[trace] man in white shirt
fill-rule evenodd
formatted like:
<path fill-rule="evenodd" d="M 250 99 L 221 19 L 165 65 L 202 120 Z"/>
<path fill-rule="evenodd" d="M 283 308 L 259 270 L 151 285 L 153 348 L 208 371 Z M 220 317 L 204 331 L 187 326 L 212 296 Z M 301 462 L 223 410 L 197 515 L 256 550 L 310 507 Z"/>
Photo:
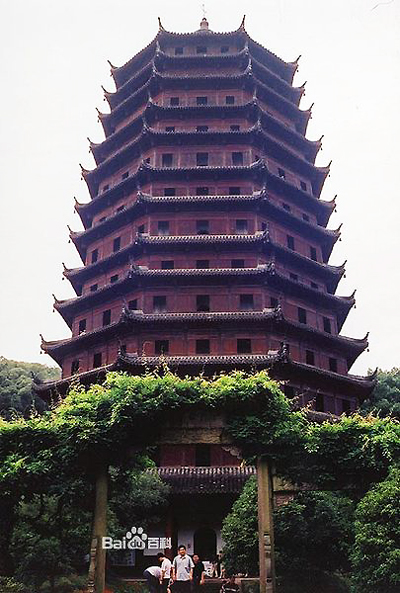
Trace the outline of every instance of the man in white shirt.
<path fill-rule="evenodd" d="M 144 570 L 143 576 L 146 578 L 147 583 L 150 593 L 159 593 L 159 587 L 161 576 L 161 568 L 158 566 L 151 566 Z"/>
<path fill-rule="evenodd" d="M 161 578 L 160 576 L 161 593 L 167 593 L 167 590 L 171 576 L 171 572 L 172 564 L 170 560 L 162 553 L 157 554 L 158 561 L 161 563 Z"/>
<path fill-rule="evenodd" d="M 191 583 L 193 576 L 193 572 L 194 564 L 192 559 L 186 552 L 186 548 L 183 544 L 178 547 L 178 555 L 174 559 L 172 567 L 172 578 L 174 582 L 174 593 L 189 593 L 191 588 Z"/>

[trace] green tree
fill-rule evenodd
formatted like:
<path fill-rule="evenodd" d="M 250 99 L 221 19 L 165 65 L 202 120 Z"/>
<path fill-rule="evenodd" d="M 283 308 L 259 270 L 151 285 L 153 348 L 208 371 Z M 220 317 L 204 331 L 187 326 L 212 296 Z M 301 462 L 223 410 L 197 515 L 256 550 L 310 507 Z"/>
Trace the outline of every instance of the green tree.
<path fill-rule="evenodd" d="M 152 524 L 158 523 L 168 502 L 169 486 L 163 482 L 156 471 L 150 471 L 154 464 L 149 460 L 149 467 L 145 471 L 136 469 L 132 470 L 123 470 L 117 467 L 111 467 L 109 472 L 110 478 L 110 491 L 109 510 L 115 518 L 114 527 L 117 536 L 122 536 L 133 525 L 140 525 L 145 528 Z"/>
<path fill-rule="evenodd" d="M 356 510 L 355 531 L 355 543 L 352 558 L 354 581 L 357 593 L 398 593 L 400 589 L 400 468 L 393 468 L 387 479 L 373 487 L 359 503 Z"/>
<path fill-rule="evenodd" d="M 277 555 L 277 573 L 285 576 L 285 581 L 300 580 L 305 584 L 318 585 L 324 578 L 324 573 L 332 574 L 337 571 L 349 571 L 349 553 L 353 538 L 353 521 L 354 505 L 350 499 L 342 494 L 333 492 L 313 492 L 299 492 L 293 500 L 277 508 L 274 514 L 275 540 Z M 224 563 L 228 572 L 236 573 L 240 572 L 254 575 L 258 574 L 258 531 L 257 508 L 257 483 L 255 478 L 251 478 L 246 484 L 240 496 L 234 504 L 231 513 L 224 519 L 222 534 L 225 542 L 224 553 Z"/>
<path fill-rule="evenodd" d="M 394 368 L 389 371 L 379 370 L 377 374 L 377 384 L 370 396 L 364 401 L 361 407 L 362 413 L 372 413 L 381 416 L 392 416 L 400 420 L 400 368 Z"/>
<path fill-rule="evenodd" d="M 45 409 L 44 401 L 35 395 L 32 389 L 32 382 L 34 378 L 40 381 L 46 381 L 55 380 L 60 377 L 60 372 L 58 368 L 54 368 L 39 364 L 13 361 L 0 356 L 0 416 L 9 419 L 14 414 L 22 415 L 27 418 L 31 413 L 33 408 L 40 412 Z"/>
<path fill-rule="evenodd" d="M 354 503 L 342 493 L 332 492 L 305 491 L 297 494 L 294 500 L 277 508 L 275 512 L 275 540 L 278 553 L 277 562 L 278 573 L 288 575 L 290 572 L 295 579 L 302 577 L 305 582 L 314 582 L 316 576 L 320 576 L 324 573 L 348 572 L 350 567 L 349 558 L 350 551 L 354 536 L 353 530 Z"/>
<path fill-rule="evenodd" d="M 222 533 L 222 537 L 225 543 L 223 551 L 225 568 L 228 574 L 233 574 L 240 573 L 252 575 L 258 575 L 258 536 L 257 497 L 257 483 L 256 478 L 250 478 L 246 483 L 239 497 L 234 503 L 231 511 L 223 522 Z"/>

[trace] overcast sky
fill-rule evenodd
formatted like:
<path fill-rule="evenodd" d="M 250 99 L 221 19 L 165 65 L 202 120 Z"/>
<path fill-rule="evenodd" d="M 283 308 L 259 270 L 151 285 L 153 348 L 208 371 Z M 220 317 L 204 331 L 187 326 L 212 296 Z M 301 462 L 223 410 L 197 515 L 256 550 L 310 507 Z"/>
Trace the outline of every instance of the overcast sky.
<path fill-rule="evenodd" d="M 75 230 L 81 229 L 78 215 L 73 213 L 74 195 L 82 202 L 89 200 L 86 185 L 80 178 L 79 162 L 89 169 L 94 167 L 86 136 L 99 143 L 104 137 L 94 108 L 107 111 L 100 84 L 113 91 L 107 59 L 120 66 L 154 38 L 159 15 L 166 29 L 179 32 L 197 30 L 202 16 L 201 1 L 69 0 L 0 0 L 1 15 L 0 60 L 1 95 L 0 158 L 1 231 L 0 354 L 13 359 L 54 364 L 47 355 L 40 355 L 40 331 L 48 341 L 70 335 L 60 316 L 52 311 L 52 292 L 62 299 L 74 295 L 68 281 L 62 281 L 62 260 L 70 267 L 82 265 L 74 248 L 68 241 L 67 223 Z M 400 131 L 400 0 L 381 2 L 377 0 L 261 0 L 210 0 L 205 3 L 211 30 L 224 31 L 237 29 L 245 11 L 248 34 L 288 62 L 303 54 L 295 81 L 296 87 L 308 80 L 301 108 L 315 103 L 306 137 L 317 140 L 324 133 L 323 149 L 316 160 L 320 166 L 334 160 L 321 198 L 329 200 L 337 193 L 338 210 L 328 225 L 334 229 L 343 221 L 342 240 L 335 248 L 330 263 L 339 264 L 348 259 L 346 278 L 339 283 L 338 294 L 347 295 L 357 288 L 357 308 L 351 312 L 342 333 L 357 338 L 370 331 L 370 351 L 361 355 L 351 372 L 364 373 L 368 368 L 400 366 L 399 344 L 400 326 L 399 237 L 400 211 L 398 186 Z"/>

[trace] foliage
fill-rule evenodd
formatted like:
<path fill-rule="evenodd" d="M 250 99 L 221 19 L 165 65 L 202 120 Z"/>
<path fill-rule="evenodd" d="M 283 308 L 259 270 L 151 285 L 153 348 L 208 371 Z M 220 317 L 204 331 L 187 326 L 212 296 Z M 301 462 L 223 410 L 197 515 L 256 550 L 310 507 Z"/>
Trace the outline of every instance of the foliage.
<path fill-rule="evenodd" d="M 79 482 L 72 484 L 65 483 L 65 490 L 71 492 L 57 495 L 36 495 L 30 503 L 22 502 L 18 505 L 16 525 L 14 527 L 11 547 L 17 569 L 16 574 L 20 579 L 29 584 L 34 583 L 37 588 L 49 579 L 49 590 L 53 591 L 57 581 L 57 591 L 60 591 L 59 577 L 66 575 L 76 569 L 82 568 L 84 555 L 89 549 L 91 514 L 85 497 L 92 495 L 90 486 Z"/>
<path fill-rule="evenodd" d="M 338 422 L 308 423 L 304 451 L 298 454 L 294 466 L 289 464 L 287 474 L 296 482 L 312 484 L 321 489 L 344 490 L 353 490 L 353 496 L 362 496 L 369 488 L 372 483 L 385 479 L 391 467 L 400 457 L 400 422 L 388 418 L 380 419 L 370 416 L 365 418 L 355 414 L 349 417 L 342 416 Z"/>
<path fill-rule="evenodd" d="M 371 489 L 360 502 L 356 510 L 355 533 L 355 544 L 352 557 L 354 581 L 357 592 L 368 593 L 397 593 L 400 589 L 400 470 L 397 466 L 391 472 L 387 479 Z"/>
<path fill-rule="evenodd" d="M 400 368 L 394 368 L 389 371 L 379 370 L 377 374 L 377 384 L 370 396 L 364 401 L 361 407 L 361 413 L 372 413 L 379 416 L 391 416 L 400 420 Z"/>
<path fill-rule="evenodd" d="M 73 571 L 79 571 L 85 568 L 84 558 L 88 551 L 90 542 L 93 494 L 91 485 L 79 479 L 64 482 L 63 492 L 58 492 L 54 486 L 51 495 L 35 495 L 29 503 L 21 502 L 18 507 L 17 520 L 14 528 L 11 546 L 17 568 L 17 574 L 22 581 L 32 584 L 41 592 L 54 591 L 58 593 L 70 591 L 80 583 L 73 576 Z M 131 525 L 140 521 L 141 526 L 158 521 L 158 513 L 167 502 L 168 486 L 162 482 L 157 474 L 140 471 L 136 468 L 131 470 L 112 467 L 110 471 L 109 527 L 107 532 L 114 537 L 121 537 Z M 151 465 L 148 459 L 146 465 Z"/>
<path fill-rule="evenodd" d="M 74 388 L 60 406 L 42 416 L 8 422 L 0 421 L 0 484 L 14 491 L 20 487 L 35 492 L 46 486 L 55 471 L 58 476 L 61 467 L 69 474 L 76 476 L 87 474 L 96 468 L 97 461 L 119 465 L 130 456 L 136 446 L 136 455 L 145 447 L 156 441 L 162 418 L 168 413 L 173 414 L 190 410 L 223 410 L 227 419 L 227 430 L 249 460 L 256 454 L 267 454 L 274 462 L 279 473 L 299 482 L 313 482 L 322 488 L 348 487 L 355 483 L 366 492 L 370 483 L 385 478 L 389 467 L 400 454 L 400 423 L 388 419 L 364 418 L 359 416 L 343 417 L 339 421 L 319 424 L 308 421 L 304 413 L 291 411 L 289 401 L 264 371 L 250 376 L 240 372 L 223 375 L 209 381 L 201 377 L 180 379 L 167 371 L 163 376 L 149 373 L 143 376 L 129 376 L 125 374 L 110 373 L 104 385 L 93 385 L 88 389 Z"/>
<path fill-rule="evenodd" d="M 31 414 L 32 410 L 36 410 L 41 412 L 45 409 L 45 405 L 43 401 L 32 392 L 32 380 L 34 376 L 39 380 L 44 381 L 55 380 L 60 377 L 60 372 L 58 368 L 54 368 L 39 364 L 13 361 L 0 356 L 0 416 L 10 419 L 15 414 L 27 417 Z"/>
<path fill-rule="evenodd" d="M 320 489 L 352 489 L 352 496 L 362 497 L 372 484 L 385 479 L 400 454 L 400 423 L 392 419 L 357 416 L 343 417 L 336 421 L 317 424 L 308 419 L 306 413 L 291 411 L 290 402 L 265 372 L 249 375 L 238 371 L 209 380 L 201 377 L 182 379 L 167 371 L 163 374 L 150 373 L 140 376 L 130 376 L 122 373 L 110 373 L 103 385 L 92 385 L 87 390 L 76 385 L 58 407 L 43 414 L 11 421 L 0 420 L 0 501 L 7 510 L 4 515 L 0 509 L 0 522 L 4 521 L 9 533 L 16 518 L 21 523 L 20 502 L 38 504 L 37 497 L 54 496 L 59 500 L 63 498 L 64 485 L 83 481 L 89 488 L 99 463 L 115 466 L 111 471 L 111 491 L 117 503 L 111 503 L 110 518 L 114 529 L 125 528 L 129 513 L 117 512 L 125 503 L 134 516 L 140 506 L 133 498 L 127 500 L 119 486 L 134 479 L 142 492 L 149 492 L 148 478 L 138 478 L 125 472 L 146 467 L 145 450 L 155 442 L 166 417 L 180 413 L 214 411 L 225 414 L 226 428 L 234 443 L 241 447 L 246 459 L 251 460 L 258 454 L 267 455 L 279 474 L 296 482 L 313 484 Z M 57 556 L 62 550 L 54 547 L 53 574 L 58 574 Z M 250 521 L 246 526 L 250 540 L 255 540 Z M 161 505 L 165 493 L 158 486 L 157 496 Z M 238 533 L 231 529 L 231 540 L 237 539 Z M 25 570 L 29 570 L 29 562 L 34 562 L 28 554 Z M 302 514 L 299 509 L 292 519 Z"/>
<path fill-rule="evenodd" d="M 153 472 L 137 470 L 124 470 L 113 466 L 109 471 L 110 479 L 110 489 L 109 512 L 113 515 L 115 536 L 124 535 L 130 526 L 139 524 L 145 528 L 160 521 L 161 514 L 167 504 L 167 498 L 169 491 L 169 486 L 161 480 L 157 472 Z M 113 536 L 112 530 L 109 534 Z"/>
<path fill-rule="evenodd" d="M 350 593 L 351 587 L 348 578 L 340 574 L 314 573 L 316 574 L 310 574 L 307 582 L 306 582 L 292 578 L 291 580 L 287 579 L 285 582 L 278 585 L 278 593 Z"/>
<path fill-rule="evenodd" d="M 97 462 L 119 464 L 132 454 L 133 447 L 143 448 L 155 441 L 160 424 L 157 420 L 169 413 L 192 408 L 213 410 L 217 408 L 225 411 L 232 426 L 232 433 L 237 433 L 239 441 L 247 431 L 238 429 L 236 418 L 245 418 L 244 413 L 250 403 L 255 410 L 262 409 L 265 416 L 271 413 L 271 419 L 266 425 L 264 440 L 265 446 L 271 444 L 271 457 L 281 457 L 283 448 L 278 445 L 288 441 L 288 433 L 292 428 L 289 402 L 265 372 L 252 376 L 237 372 L 208 381 L 200 377 L 192 379 L 181 379 L 168 372 L 162 376 L 151 374 L 136 377 L 115 373 L 110 373 L 104 385 L 93 385 L 86 391 L 79 387 L 72 390 L 61 405 L 42 416 L 10 422 L 0 421 L 0 484 L 15 492 L 19 488 L 36 492 L 43 488 L 54 473 L 58 474 L 60 467 L 72 475 L 86 475 L 95 468 Z M 256 440 L 262 426 L 254 434 Z"/>
<path fill-rule="evenodd" d="M 234 504 L 231 511 L 224 520 L 221 534 L 225 544 L 223 551 L 224 563 L 227 574 L 235 574 L 239 573 L 253 575 L 258 575 L 258 529 L 257 506 L 257 483 L 256 478 L 250 478 L 246 483 L 241 494 Z"/>
<path fill-rule="evenodd" d="M 347 497 L 340 493 L 312 491 L 308 492 L 299 492 L 292 501 L 277 508 L 274 519 L 275 523 L 275 541 L 277 549 L 277 572 L 286 576 L 291 573 L 297 580 L 301 578 L 306 582 L 316 575 L 324 573 L 333 573 L 337 571 L 347 572 L 349 568 L 349 554 L 353 539 L 353 525 L 354 503 Z"/>
<path fill-rule="evenodd" d="M 28 593 L 28 591 L 22 583 L 18 583 L 17 581 L 10 577 L 0 577 L 0 589 L 1 593 Z"/>
<path fill-rule="evenodd" d="M 78 591 L 78 593 L 87 593 L 87 575 L 82 576 L 72 573 L 56 578 L 54 582 L 54 591 L 57 593 L 69 593 Z M 52 593 L 52 583 L 49 581 L 44 581 L 40 587 L 38 593 Z"/>
<path fill-rule="evenodd" d="M 293 500 L 277 509 L 274 514 L 275 540 L 277 552 L 277 573 L 285 576 L 287 580 L 294 576 L 297 581 L 301 580 L 305 584 L 319 574 L 319 579 L 325 578 L 321 574 L 325 572 L 333 573 L 339 570 L 348 570 L 349 566 L 348 559 L 350 546 L 353 538 L 353 502 L 342 494 L 326 492 L 299 492 Z M 251 478 L 246 484 L 240 496 L 234 504 L 231 512 L 224 521 L 222 535 L 226 543 L 224 549 L 224 563 L 228 572 L 258 574 L 258 533 L 257 510 L 257 483 L 255 478 Z"/>

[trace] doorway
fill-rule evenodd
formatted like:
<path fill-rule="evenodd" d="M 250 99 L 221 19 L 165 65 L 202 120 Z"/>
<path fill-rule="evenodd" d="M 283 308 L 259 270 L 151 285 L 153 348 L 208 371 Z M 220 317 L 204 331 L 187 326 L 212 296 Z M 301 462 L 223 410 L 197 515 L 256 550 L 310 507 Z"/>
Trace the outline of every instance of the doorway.
<path fill-rule="evenodd" d="M 194 536 L 194 553 L 199 555 L 200 559 L 203 560 L 213 561 L 216 556 L 217 552 L 217 539 L 216 532 L 212 528 L 206 527 L 202 527 L 195 531 Z"/>

